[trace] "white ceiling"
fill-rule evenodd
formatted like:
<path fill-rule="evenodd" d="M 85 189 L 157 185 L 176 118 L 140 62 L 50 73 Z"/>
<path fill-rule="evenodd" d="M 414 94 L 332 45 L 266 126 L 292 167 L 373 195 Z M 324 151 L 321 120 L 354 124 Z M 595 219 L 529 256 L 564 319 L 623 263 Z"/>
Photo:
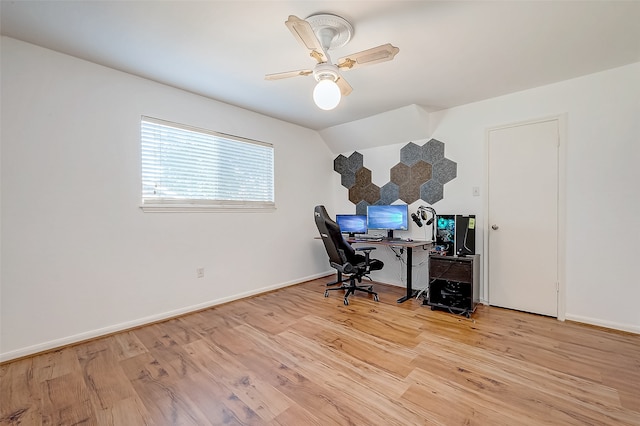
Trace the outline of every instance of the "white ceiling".
<path fill-rule="evenodd" d="M 2 34 L 310 128 L 320 130 L 414 104 L 433 111 L 506 94 L 640 61 L 640 1 L 398 1 L 394 0 L 338 1 L 19 1 L 1 0 L 1 29 Z M 354 91 L 333 111 L 320 111 L 312 102 L 313 78 L 309 76 L 266 82 L 264 74 L 310 68 L 315 65 L 283 23 L 291 13 L 301 18 L 320 12 L 337 14 L 348 20 L 354 27 L 353 39 L 344 47 L 330 52 L 334 59 L 389 42 L 401 49 L 394 60 L 343 73 Z"/>

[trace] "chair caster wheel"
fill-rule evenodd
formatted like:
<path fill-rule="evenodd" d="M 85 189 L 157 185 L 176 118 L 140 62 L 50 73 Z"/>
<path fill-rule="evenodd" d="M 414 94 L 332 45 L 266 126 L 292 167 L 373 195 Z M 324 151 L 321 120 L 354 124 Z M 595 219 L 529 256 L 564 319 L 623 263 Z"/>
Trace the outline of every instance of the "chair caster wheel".
<path fill-rule="evenodd" d="M 345 306 L 350 304 L 349 303 L 349 302 L 347 298 L 344 298 L 343 302 Z"/>
<path fill-rule="evenodd" d="M 374 295 L 374 301 L 378 302 L 379 300 L 378 296 L 376 295 Z"/>
<path fill-rule="evenodd" d="M 324 292 L 324 297 L 328 297 L 329 296 L 329 292 L 327 291 Z"/>
<path fill-rule="evenodd" d="M 369 286 L 368 290 L 371 291 L 373 291 L 373 286 Z"/>
<path fill-rule="evenodd" d="M 466 311 L 465 316 L 467 319 L 470 318 L 470 314 L 467 312 Z"/>
<path fill-rule="evenodd" d="M 435 311 L 436 307 L 435 309 L 435 306 L 431 306 L 431 310 L 434 311 Z"/>

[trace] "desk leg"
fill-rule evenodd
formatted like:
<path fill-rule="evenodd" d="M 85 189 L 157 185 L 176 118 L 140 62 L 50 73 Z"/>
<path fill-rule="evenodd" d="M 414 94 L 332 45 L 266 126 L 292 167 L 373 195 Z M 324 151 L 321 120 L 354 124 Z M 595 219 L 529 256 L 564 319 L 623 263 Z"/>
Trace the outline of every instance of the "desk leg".
<path fill-rule="evenodd" d="M 407 247 L 407 287 L 407 291 L 406 295 L 398 299 L 396 303 L 402 303 L 414 297 L 415 293 L 412 288 L 412 247 Z"/>
<path fill-rule="evenodd" d="M 328 286 L 329 286 L 342 283 L 342 273 L 339 271 L 337 271 L 337 277 L 336 281 L 330 282 L 325 285 Z"/>

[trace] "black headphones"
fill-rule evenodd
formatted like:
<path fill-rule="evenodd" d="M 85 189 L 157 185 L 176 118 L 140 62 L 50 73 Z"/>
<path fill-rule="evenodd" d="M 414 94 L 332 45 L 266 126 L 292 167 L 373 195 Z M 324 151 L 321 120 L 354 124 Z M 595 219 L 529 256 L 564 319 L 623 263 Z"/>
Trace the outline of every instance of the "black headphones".
<path fill-rule="evenodd" d="M 412 220 L 420 227 L 423 227 L 422 221 L 426 221 L 426 225 L 431 225 L 434 221 L 436 216 L 436 212 L 433 208 L 426 206 L 421 206 L 417 209 L 416 213 L 412 213 L 411 216 Z M 428 212 L 431 213 L 431 218 L 428 218 Z"/>
<path fill-rule="evenodd" d="M 411 214 L 411 217 L 418 227 L 422 227 L 423 225 L 422 221 L 426 221 L 425 222 L 427 226 L 432 225 L 436 219 L 437 215 L 436 211 L 431 207 L 422 205 L 424 206 L 419 206 L 416 212 Z M 435 224 L 432 228 L 432 241 L 435 242 Z M 428 213 L 432 213 L 430 219 Z"/>

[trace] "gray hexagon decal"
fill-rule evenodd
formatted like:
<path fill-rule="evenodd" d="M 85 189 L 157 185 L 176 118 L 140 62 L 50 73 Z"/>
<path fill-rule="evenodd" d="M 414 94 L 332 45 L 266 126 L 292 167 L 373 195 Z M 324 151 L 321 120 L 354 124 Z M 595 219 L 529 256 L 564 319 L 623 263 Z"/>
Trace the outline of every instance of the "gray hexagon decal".
<path fill-rule="evenodd" d="M 355 150 L 348 158 L 348 169 L 353 172 L 355 172 L 359 169 L 363 167 L 363 155 Z"/>
<path fill-rule="evenodd" d="M 422 146 L 422 160 L 423 160 L 433 165 L 434 164 L 444 158 L 445 158 L 444 151 L 445 148 L 443 143 L 435 139 L 431 139 L 426 143 Z"/>
<path fill-rule="evenodd" d="M 400 158 L 401 158 L 400 162 L 408 166 L 412 165 L 421 159 L 421 147 L 411 142 L 401 148 L 400 154 Z"/>
<path fill-rule="evenodd" d="M 367 206 L 370 204 L 365 201 L 362 201 L 357 204 L 356 205 L 356 214 L 361 215 L 366 215 L 367 213 Z"/>
<path fill-rule="evenodd" d="M 334 171 L 340 174 L 345 174 L 343 173 L 348 172 L 348 165 L 349 167 L 348 158 L 341 154 L 339 156 L 334 159 Z"/>
<path fill-rule="evenodd" d="M 443 159 L 434 164 L 433 163 L 432 175 L 432 179 L 436 180 L 442 184 L 449 182 L 457 176 L 457 164 L 451 160 L 444 158 Z"/>
<path fill-rule="evenodd" d="M 420 198 L 430 204 L 434 204 L 439 200 L 443 199 L 443 185 L 433 179 L 423 184 L 420 188 Z"/>
<path fill-rule="evenodd" d="M 388 205 L 399 199 L 399 186 L 393 182 L 389 182 L 380 188 L 380 202 L 385 205 Z"/>

